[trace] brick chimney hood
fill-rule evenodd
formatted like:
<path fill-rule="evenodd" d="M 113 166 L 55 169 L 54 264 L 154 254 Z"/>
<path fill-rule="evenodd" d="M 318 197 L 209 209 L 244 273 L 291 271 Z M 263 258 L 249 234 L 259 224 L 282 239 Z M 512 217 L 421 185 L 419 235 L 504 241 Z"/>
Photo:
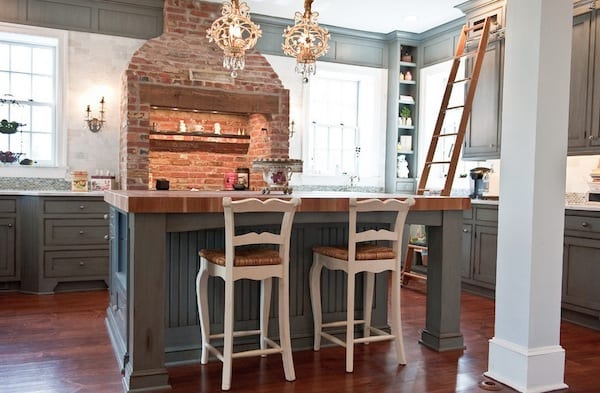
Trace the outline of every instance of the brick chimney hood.
<path fill-rule="evenodd" d="M 288 158 L 289 92 L 283 86 L 278 76 L 264 57 L 254 50 L 247 52 L 245 69 L 240 71 L 235 79 L 222 66 L 222 51 L 206 38 L 206 31 L 215 19 L 221 15 L 221 4 L 186 0 L 164 0 L 164 32 L 161 36 L 147 41 L 132 57 L 122 80 L 122 123 L 120 133 L 120 180 L 122 189 L 139 190 L 153 189 L 155 179 L 168 178 L 172 189 L 218 189 L 222 187 L 225 174 L 241 167 L 251 168 L 253 159 L 262 158 Z M 251 173 L 251 185 L 255 188 L 262 186 L 262 174 Z M 181 121 L 186 125 L 186 132 L 174 135 L 180 128 Z M 217 124 L 222 128 L 221 135 L 211 134 Z"/>

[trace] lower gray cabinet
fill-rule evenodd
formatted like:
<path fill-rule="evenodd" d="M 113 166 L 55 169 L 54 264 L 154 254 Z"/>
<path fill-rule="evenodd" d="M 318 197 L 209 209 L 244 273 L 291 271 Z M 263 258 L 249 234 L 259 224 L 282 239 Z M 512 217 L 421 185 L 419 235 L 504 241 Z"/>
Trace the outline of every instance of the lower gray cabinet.
<path fill-rule="evenodd" d="M 600 329 L 600 287 L 597 282 L 600 275 L 600 212 L 567 210 L 565 218 L 565 232 L 563 258 L 562 309 L 562 318 L 596 329 Z"/>
<path fill-rule="evenodd" d="M 108 287 L 109 257 L 108 237 L 109 239 L 108 206 L 101 196 L 50 196 L 46 197 L 30 196 L 22 197 L 23 235 L 23 275 L 20 289 L 27 292 L 42 293 L 96 289 L 104 289 Z"/>
<path fill-rule="evenodd" d="M 478 204 L 473 203 L 471 210 L 467 211 L 463 214 L 463 229 L 462 248 L 463 252 L 462 275 L 462 283 L 465 290 L 490 297 L 494 296 L 496 270 L 497 240 L 497 205 Z"/>
<path fill-rule="evenodd" d="M 20 272 L 17 255 L 17 197 L 0 197 L 0 288 L 5 289 L 11 289 L 16 282 L 20 279 Z"/>

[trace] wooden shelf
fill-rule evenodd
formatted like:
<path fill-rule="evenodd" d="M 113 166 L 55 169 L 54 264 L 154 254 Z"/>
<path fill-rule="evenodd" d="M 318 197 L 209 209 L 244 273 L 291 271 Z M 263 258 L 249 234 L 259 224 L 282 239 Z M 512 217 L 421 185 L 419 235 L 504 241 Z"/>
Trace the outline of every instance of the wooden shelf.
<path fill-rule="evenodd" d="M 416 67 L 417 65 L 417 64 L 412 62 L 408 62 L 400 61 L 399 65 L 402 67 Z"/>
<path fill-rule="evenodd" d="M 229 139 L 227 138 L 240 139 L 245 139 L 249 140 L 251 136 L 247 135 L 227 134 L 218 134 L 207 132 L 189 132 L 167 131 L 150 131 L 150 135 L 161 135 L 184 136 L 206 137 L 215 138 L 222 138 Z M 154 138 L 150 137 L 150 139 L 158 139 Z"/>

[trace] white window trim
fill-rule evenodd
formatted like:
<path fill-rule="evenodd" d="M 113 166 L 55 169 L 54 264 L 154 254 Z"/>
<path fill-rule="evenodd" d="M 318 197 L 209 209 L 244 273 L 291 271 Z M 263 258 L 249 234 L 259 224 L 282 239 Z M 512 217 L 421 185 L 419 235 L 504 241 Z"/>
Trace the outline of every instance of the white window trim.
<path fill-rule="evenodd" d="M 66 113 L 65 106 L 68 101 L 67 96 L 68 90 L 66 84 L 68 72 L 68 32 L 60 30 L 30 26 L 13 24 L 0 22 L 0 32 L 34 36 L 54 38 L 58 41 L 57 52 L 57 86 L 56 109 L 56 127 L 55 144 L 56 166 L 52 167 L 28 166 L 21 166 L 16 164 L 6 165 L 0 164 L 0 177 L 21 177 L 44 178 L 66 178 L 67 166 L 67 144 Z"/>

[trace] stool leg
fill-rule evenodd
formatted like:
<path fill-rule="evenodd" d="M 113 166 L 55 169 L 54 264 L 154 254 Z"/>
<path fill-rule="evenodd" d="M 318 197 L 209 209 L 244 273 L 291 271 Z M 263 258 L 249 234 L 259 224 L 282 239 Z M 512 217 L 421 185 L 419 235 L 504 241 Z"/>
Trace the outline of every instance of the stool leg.
<path fill-rule="evenodd" d="M 293 362 L 291 343 L 289 308 L 289 280 L 286 272 L 283 277 L 278 279 L 279 295 L 279 319 L 280 341 L 280 345 L 282 348 L 282 358 L 284 369 L 285 377 L 287 381 L 292 381 L 296 380 Z"/>
<path fill-rule="evenodd" d="M 229 390 L 231 382 L 232 360 L 233 345 L 234 301 L 234 281 L 230 280 L 225 280 L 225 294 L 224 317 L 224 334 L 223 357 L 222 384 L 221 390 Z"/>
<path fill-rule="evenodd" d="M 392 271 L 391 295 L 391 332 L 395 337 L 394 342 L 398 364 L 406 364 L 406 359 L 403 341 L 403 337 L 401 319 L 401 299 L 400 280 L 401 282 L 400 273 L 396 270 Z"/>
<path fill-rule="evenodd" d="M 310 293 L 313 317 L 314 331 L 314 351 L 318 351 L 320 349 L 322 325 L 321 291 L 320 286 L 322 266 L 321 262 L 318 259 L 318 255 L 313 255 L 313 263 L 310 269 L 309 275 Z"/>
<path fill-rule="evenodd" d="M 355 313 L 354 307 L 355 305 L 354 301 L 355 293 L 355 273 L 349 269 L 347 273 L 347 308 L 346 331 L 346 372 L 351 373 L 353 370 L 354 337 Z"/>
<path fill-rule="evenodd" d="M 265 338 L 268 338 L 268 330 L 270 307 L 271 303 L 272 285 L 272 278 L 269 278 L 261 280 L 261 297 L 260 302 L 261 306 L 260 311 L 260 329 L 261 333 L 260 338 L 260 347 L 262 350 L 267 349 L 267 346 Z M 261 356 L 266 357 L 266 354 Z"/>
<path fill-rule="evenodd" d="M 365 272 L 364 297 L 363 314 L 363 318 L 365 322 L 364 327 L 364 337 L 370 336 L 370 332 L 372 313 L 372 308 L 374 289 L 375 274 L 371 272 Z"/>
<path fill-rule="evenodd" d="M 208 303 L 208 278 L 207 261 L 203 259 L 201 261 L 201 266 L 196 278 L 196 286 L 197 302 L 200 322 L 202 343 L 201 360 L 201 364 L 207 364 L 209 352 L 207 346 L 209 344 L 210 336 L 210 325 Z"/>

